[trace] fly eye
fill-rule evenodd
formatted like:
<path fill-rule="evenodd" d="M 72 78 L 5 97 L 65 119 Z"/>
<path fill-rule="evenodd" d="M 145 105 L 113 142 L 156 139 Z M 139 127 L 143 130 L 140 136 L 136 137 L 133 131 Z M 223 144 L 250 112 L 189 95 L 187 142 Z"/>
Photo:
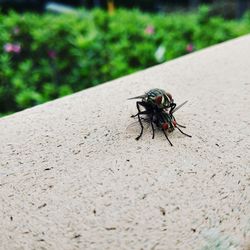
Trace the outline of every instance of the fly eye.
<path fill-rule="evenodd" d="M 172 95 L 170 93 L 166 93 L 166 94 L 170 101 L 171 103 L 173 100 Z"/>
<path fill-rule="evenodd" d="M 155 102 L 157 105 L 161 104 L 163 100 L 162 96 L 156 96 L 155 98 Z"/>
<path fill-rule="evenodd" d="M 167 123 L 163 123 L 162 126 L 163 129 L 166 130 L 167 130 L 169 126 L 168 125 Z"/>

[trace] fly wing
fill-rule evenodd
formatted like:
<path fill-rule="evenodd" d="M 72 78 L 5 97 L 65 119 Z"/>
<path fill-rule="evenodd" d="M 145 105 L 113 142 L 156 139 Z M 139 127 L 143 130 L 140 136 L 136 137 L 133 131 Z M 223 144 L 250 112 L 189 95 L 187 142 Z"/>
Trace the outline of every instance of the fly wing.
<path fill-rule="evenodd" d="M 187 103 L 189 101 L 186 101 L 184 102 L 175 108 L 172 112 L 173 114 L 175 112 Z"/>
<path fill-rule="evenodd" d="M 138 96 L 135 97 L 129 98 L 128 99 L 128 100 L 137 99 L 141 99 L 146 97 L 146 94 Z"/>
<path fill-rule="evenodd" d="M 136 137 L 136 135 L 137 137 L 139 133 L 140 135 L 141 127 L 137 117 L 136 118 L 137 120 L 128 125 L 126 129 L 126 134 L 131 135 Z M 145 131 L 149 130 L 150 124 L 150 120 L 146 118 L 143 118 L 141 117 L 142 124 L 144 128 Z"/>

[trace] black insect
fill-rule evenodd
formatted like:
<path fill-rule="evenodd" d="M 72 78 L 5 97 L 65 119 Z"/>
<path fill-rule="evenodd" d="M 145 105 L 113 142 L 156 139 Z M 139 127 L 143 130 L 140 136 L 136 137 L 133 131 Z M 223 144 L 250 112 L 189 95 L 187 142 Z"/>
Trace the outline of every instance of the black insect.
<path fill-rule="evenodd" d="M 150 123 L 153 132 L 152 139 L 154 139 L 155 131 L 155 126 L 163 131 L 164 135 L 172 147 L 173 145 L 167 136 L 167 132 L 171 132 L 175 129 L 177 129 L 186 136 L 190 137 L 192 136 L 183 132 L 180 128 L 185 128 L 185 126 L 178 124 L 173 114 L 175 112 L 185 104 L 187 103 L 187 101 L 176 107 L 176 104 L 175 104 L 171 94 L 164 91 L 165 90 L 157 89 L 152 89 L 147 92 L 143 95 L 135 97 L 128 99 L 141 99 L 141 101 L 137 101 L 136 104 L 138 113 L 130 117 L 138 117 L 139 125 L 140 123 L 141 130 L 140 134 L 136 137 L 136 141 L 140 139 L 143 133 L 144 126 L 143 125 L 143 121 Z M 143 110 L 140 109 L 143 108 Z"/>

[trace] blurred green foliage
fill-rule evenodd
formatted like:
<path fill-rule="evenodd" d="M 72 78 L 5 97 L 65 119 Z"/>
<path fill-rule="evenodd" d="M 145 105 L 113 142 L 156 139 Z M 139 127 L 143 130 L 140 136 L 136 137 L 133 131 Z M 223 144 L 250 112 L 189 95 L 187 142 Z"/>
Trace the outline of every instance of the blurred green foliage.
<path fill-rule="evenodd" d="M 226 21 L 220 17 L 210 16 L 208 8 L 202 7 L 197 13 L 155 14 L 148 14 L 135 10 L 116 10 L 113 14 L 109 14 L 105 11 L 98 9 L 90 11 L 80 10 L 75 13 L 56 15 L 47 13 L 41 15 L 29 13 L 19 14 L 12 12 L 8 14 L 0 14 L 0 113 L 5 114 L 27 108 L 98 84 L 148 67 L 232 38 L 249 33 L 250 29 L 250 15 L 248 14 L 240 21 Z"/>

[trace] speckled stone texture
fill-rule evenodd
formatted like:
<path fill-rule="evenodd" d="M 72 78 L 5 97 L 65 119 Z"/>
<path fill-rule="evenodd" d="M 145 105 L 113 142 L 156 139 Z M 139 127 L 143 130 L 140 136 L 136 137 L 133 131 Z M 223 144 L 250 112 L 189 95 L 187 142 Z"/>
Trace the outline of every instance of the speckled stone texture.
<path fill-rule="evenodd" d="M 200 250 L 213 249 L 249 249 L 250 245 L 250 101 L 250 36 L 245 36 L 204 50 L 82 92 L 0 119 L 0 249 L 10 250 L 15 249 L 108 249 L 149 250 L 196 249 Z M 136 113 L 135 100 L 127 101 L 128 97 L 139 95 L 154 87 L 162 88 L 172 93 L 177 104 L 189 99 L 187 104 L 176 113 L 176 120 L 188 126 L 184 131 L 193 135 L 191 139 L 175 131 L 169 137 L 175 146 L 171 147 L 162 133 L 158 131 L 153 141 L 149 130 L 145 131 L 141 140 L 135 141 L 137 133 L 130 124 L 134 122 L 130 115 Z"/>

